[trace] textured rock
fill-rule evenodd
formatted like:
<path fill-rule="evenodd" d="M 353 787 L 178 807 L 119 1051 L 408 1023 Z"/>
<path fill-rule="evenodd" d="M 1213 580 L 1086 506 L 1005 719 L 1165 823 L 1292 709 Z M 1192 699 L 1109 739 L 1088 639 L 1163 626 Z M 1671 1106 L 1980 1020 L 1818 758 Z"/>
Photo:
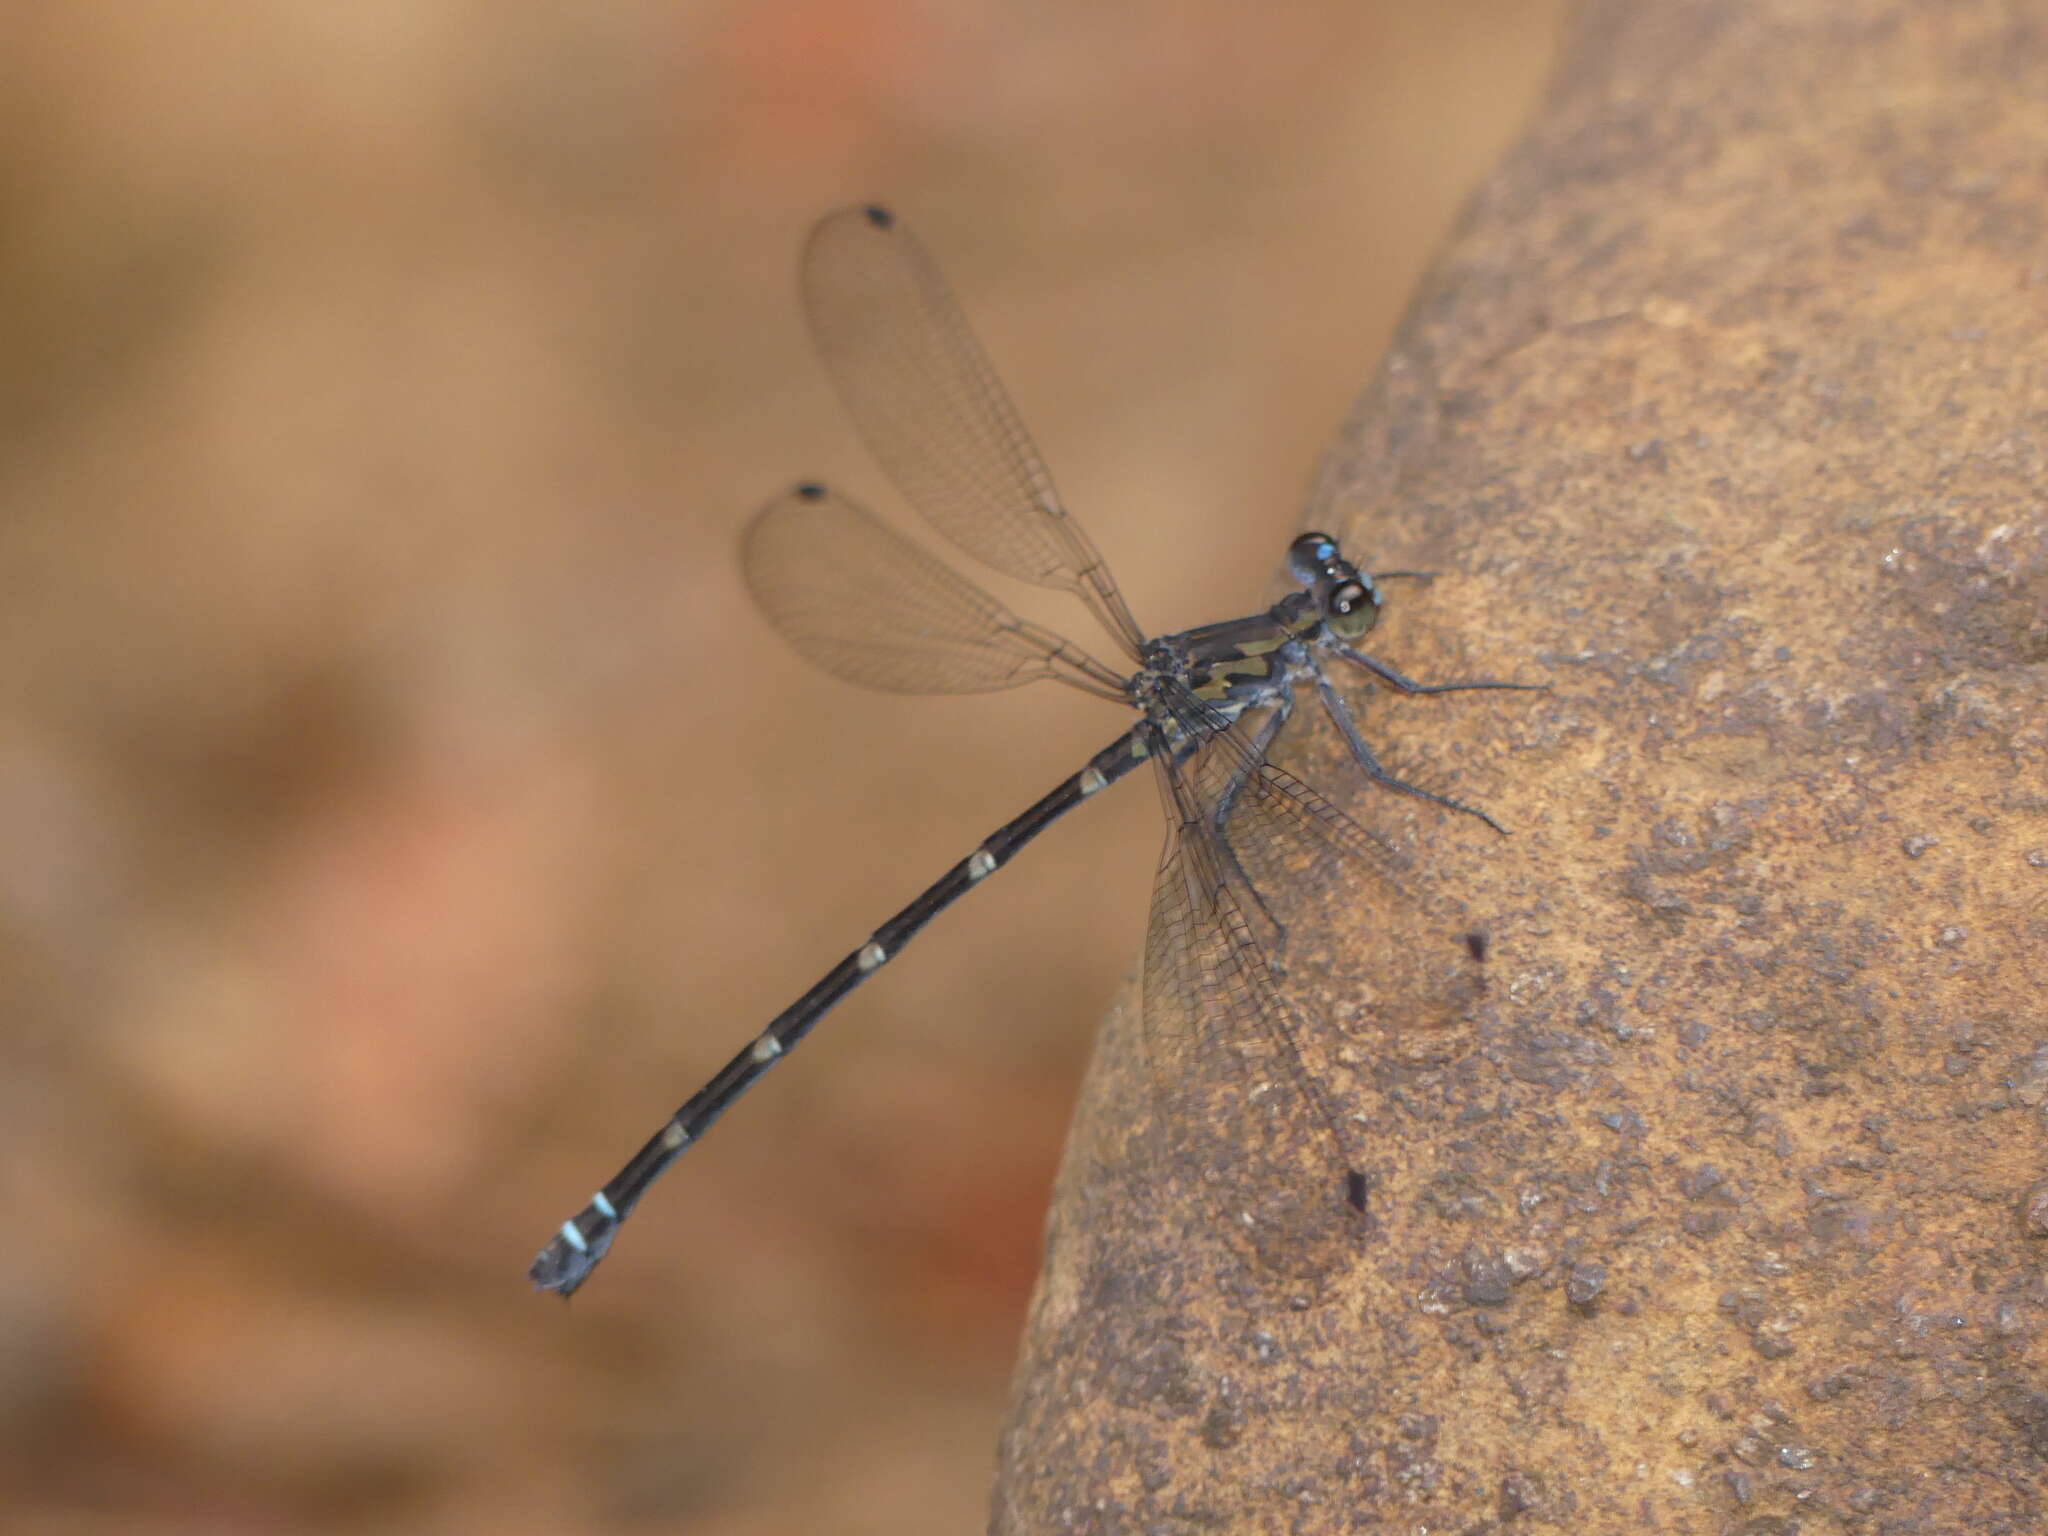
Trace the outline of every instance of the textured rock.
<path fill-rule="evenodd" d="M 1370 732 L 1397 765 L 1500 816 L 1512 839 L 1348 789 L 1327 734 L 1301 717 L 1293 763 L 1407 841 L 1487 942 L 1487 993 L 1447 1030 L 1353 1029 L 1333 1051 L 1332 1087 L 1370 1130 L 1369 1215 L 1243 1212 L 1218 1193 L 1216 1139 L 1158 1110 L 1134 1026 L 1108 1029 L 1067 1157 L 1003 1452 L 993 1528 L 1001 1532 L 2030 1532 L 2048 1525 L 2048 1006 L 2048 232 L 2048 29 L 2005 4 L 1813 0 L 1611 2 L 1583 17 L 1565 70 L 1523 146 L 1483 190 L 1327 471 L 1317 521 L 1376 563 L 1442 573 L 1398 588 L 1374 650 L 1416 675 L 1544 678 L 1550 694 L 1369 701 Z M 1373 959 L 1370 907 L 1325 914 L 1289 952 Z M 1342 992 L 1317 968 L 1298 979 L 1332 1030 L 1346 1019 Z M 1316 1148 L 1303 1148 L 1302 1189 L 1327 1188 Z M 1232 1089 L 1178 1084 L 1198 1106 Z"/>

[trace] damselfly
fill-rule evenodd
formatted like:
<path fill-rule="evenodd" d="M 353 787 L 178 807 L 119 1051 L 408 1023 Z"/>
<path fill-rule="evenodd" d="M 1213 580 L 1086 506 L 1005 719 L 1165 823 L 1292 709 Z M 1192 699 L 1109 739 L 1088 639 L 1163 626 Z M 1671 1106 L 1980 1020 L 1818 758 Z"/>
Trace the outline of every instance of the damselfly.
<path fill-rule="evenodd" d="M 1118 670 L 1010 609 L 852 502 L 817 484 L 800 484 L 759 511 L 743 535 L 742 570 L 760 609 L 794 649 L 830 673 L 870 688 L 909 693 L 989 692 L 1048 677 L 1135 711 L 1136 722 L 1072 776 L 990 836 L 831 969 L 695 1093 L 544 1247 L 529 1270 L 536 1287 L 571 1294 L 591 1274 L 629 1213 L 661 1173 L 853 989 L 892 959 L 937 914 L 1000 868 L 1055 820 L 1147 761 L 1155 767 L 1170 830 L 1154 893 L 1143 975 L 1145 1036 L 1154 1076 L 1168 1090 L 1218 1053 L 1262 1054 L 1331 1154 L 1347 1202 L 1362 1211 L 1367 1182 L 1353 1148 L 1358 1122 L 1340 1113 L 1310 1020 L 1290 996 L 1282 961 L 1289 916 L 1307 899 L 1364 905 L 1375 937 L 1356 1006 L 1364 1013 L 1418 1015 L 1469 995 L 1483 948 L 1437 905 L 1403 886 L 1404 856 L 1268 758 L 1301 685 L 1310 685 L 1366 779 L 1497 825 L 1485 813 L 1399 779 L 1374 754 L 1323 664 L 1335 657 L 1406 695 L 1530 686 L 1486 681 L 1423 685 L 1356 647 L 1380 614 L 1382 590 L 1322 532 L 1296 537 L 1287 554 L 1296 589 L 1264 612 L 1157 638 L 1145 637 L 1087 535 L 1066 510 L 986 357 L 924 248 L 888 210 L 870 206 L 835 212 L 813 230 L 800 261 L 802 296 L 817 346 L 861 434 L 908 499 L 956 545 L 1012 577 L 1079 596 L 1115 640 L 1130 666 Z"/>

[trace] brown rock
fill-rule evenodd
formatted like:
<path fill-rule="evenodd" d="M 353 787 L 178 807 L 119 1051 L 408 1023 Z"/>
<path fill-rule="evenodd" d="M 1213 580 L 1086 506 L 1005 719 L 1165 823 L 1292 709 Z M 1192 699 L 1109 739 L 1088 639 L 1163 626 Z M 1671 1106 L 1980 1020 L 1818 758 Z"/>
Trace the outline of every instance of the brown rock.
<path fill-rule="evenodd" d="M 1489 987 L 1438 1054 L 1356 1041 L 1332 1088 L 1370 1128 L 1369 1219 L 1247 1223 L 1219 1204 L 1182 1131 L 1159 1126 L 1134 1026 L 1107 1030 L 1062 1177 L 995 1496 L 996 1531 L 1485 1531 L 2039 1530 L 2048 1519 L 2048 1297 L 2028 1199 L 2048 1164 L 2048 518 L 2042 489 L 2048 453 L 2048 25 L 1992 0 L 1681 0 L 1653 5 L 1590 6 L 1564 74 L 1524 146 L 1485 188 L 1329 468 L 1319 520 L 1384 564 L 1436 569 L 1438 582 L 1400 588 L 1375 649 L 1417 677 L 1540 676 L 1551 694 L 1371 701 L 1370 725 L 1398 765 L 1499 815 L 1512 840 L 1358 793 L 1348 803 L 1393 821 L 1488 942 Z M 1322 785 L 1344 784 L 1332 742 L 1304 723 L 1294 751 Z M 1306 944 L 1370 958 L 1373 939 L 1336 910 Z"/>

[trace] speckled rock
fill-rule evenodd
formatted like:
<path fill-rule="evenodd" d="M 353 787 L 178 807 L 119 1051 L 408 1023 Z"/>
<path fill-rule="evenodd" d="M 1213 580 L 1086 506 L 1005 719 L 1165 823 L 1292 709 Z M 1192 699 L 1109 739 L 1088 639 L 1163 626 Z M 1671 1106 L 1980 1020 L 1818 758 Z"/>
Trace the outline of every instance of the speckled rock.
<path fill-rule="evenodd" d="M 1227 1080 L 1154 1093 L 1134 1022 L 1111 1021 L 1068 1154 L 1000 1463 L 998 1532 L 2024 1533 L 2048 1527 L 2048 601 L 2048 22 L 1991 0 L 1606 0 L 1582 17 L 1566 69 L 1523 146 L 1483 190 L 1338 450 L 1311 515 L 1373 561 L 1440 573 L 1398 588 L 1374 650 L 1415 675 L 1541 678 L 1549 694 L 1368 700 L 1370 730 L 1400 768 L 1499 815 L 1511 839 L 1352 787 L 1320 726 L 1299 729 L 1289 762 L 1408 844 L 1486 943 L 1487 988 L 1452 1025 L 1351 1027 L 1329 967 L 1296 977 L 1325 1028 L 1331 1089 L 1368 1130 L 1368 1214 L 1276 1217 L 1219 1176 L 1228 1145 L 1159 1105 L 1219 1103 Z M 1374 963 L 1371 904 L 1319 914 L 1296 947 Z M 1299 1187 L 1328 1187 L 1308 1145 Z"/>

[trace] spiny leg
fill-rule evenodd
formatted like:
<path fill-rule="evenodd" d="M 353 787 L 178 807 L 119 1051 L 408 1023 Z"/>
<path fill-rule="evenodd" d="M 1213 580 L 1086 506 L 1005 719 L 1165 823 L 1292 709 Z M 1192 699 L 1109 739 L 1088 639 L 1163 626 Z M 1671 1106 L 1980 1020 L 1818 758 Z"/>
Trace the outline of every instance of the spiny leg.
<path fill-rule="evenodd" d="M 1487 680 L 1462 681 L 1437 684 L 1425 684 L 1415 681 L 1388 664 L 1335 639 L 1324 639 L 1321 647 L 1369 671 L 1395 690 L 1412 696 L 1478 690 L 1545 691 L 1549 685 Z"/>
<path fill-rule="evenodd" d="M 1283 691 L 1276 696 L 1272 713 L 1257 729 L 1250 743 L 1253 758 L 1242 763 L 1232 775 L 1225 790 L 1217 797 L 1211 819 L 1219 831 L 1223 830 L 1235 803 L 1256 765 L 1263 764 L 1274 740 L 1291 715 L 1294 701 L 1291 691 Z"/>
<path fill-rule="evenodd" d="M 1277 917 L 1244 867 L 1228 836 L 1228 821 L 1238 798 L 1251 776 L 1264 762 L 1273 742 L 1291 715 L 1293 704 L 1292 692 L 1284 692 L 1278 696 L 1271 716 L 1259 726 L 1250 743 L 1251 755 L 1239 762 L 1208 816 L 1217 836 L 1216 840 L 1234 873 L 1272 926 L 1273 934 L 1269 963 L 1278 970 L 1286 945 L 1288 928 Z"/>
<path fill-rule="evenodd" d="M 1325 710 L 1336 724 L 1357 764 L 1371 781 L 1477 818 L 1501 835 L 1507 835 L 1506 829 L 1483 810 L 1419 787 L 1397 777 L 1384 768 L 1363 738 L 1347 704 L 1318 666 L 1313 670 L 1318 693 Z M 1434 688 L 1411 685 L 1406 692 L 1434 692 L 1463 687 L 1520 686 L 1479 683 L 1444 685 Z M 1378 664 L 1368 662 L 1377 672 Z"/>

